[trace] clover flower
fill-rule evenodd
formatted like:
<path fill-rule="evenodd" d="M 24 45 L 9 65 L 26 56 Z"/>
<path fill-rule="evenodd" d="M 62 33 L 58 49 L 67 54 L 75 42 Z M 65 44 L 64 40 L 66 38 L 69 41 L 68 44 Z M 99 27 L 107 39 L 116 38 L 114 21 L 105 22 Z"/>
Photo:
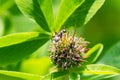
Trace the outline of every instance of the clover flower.
<path fill-rule="evenodd" d="M 81 37 L 83 36 L 77 37 L 75 37 L 75 33 L 76 34 L 74 31 L 73 35 L 70 35 L 69 32 L 68 32 L 64 29 L 62 30 L 57 34 L 54 36 L 52 40 L 53 40 L 53 41 L 50 48 L 50 57 L 52 61 L 59 69 L 68 70 L 68 69 L 76 66 L 78 67 L 82 65 L 82 63 L 86 61 L 86 57 L 82 56 L 90 49 L 88 47 L 87 49 L 87 44 L 88 46 L 89 42 L 84 40 L 85 39 Z"/>

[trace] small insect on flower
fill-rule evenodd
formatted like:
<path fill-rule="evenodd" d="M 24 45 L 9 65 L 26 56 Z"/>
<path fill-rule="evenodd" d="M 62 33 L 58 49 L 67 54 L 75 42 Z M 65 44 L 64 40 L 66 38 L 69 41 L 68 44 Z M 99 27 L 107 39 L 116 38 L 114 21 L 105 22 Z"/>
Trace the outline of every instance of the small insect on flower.
<path fill-rule="evenodd" d="M 86 48 L 88 44 L 88 42 L 83 39 L 82 36 L 78 37 L 75 36 L 76 32 L 73 33 L 73 35 L 70 35 L 69 32 L 68 32 L 64 29 L 59 32 L 59 33 L 55 35 L 52 42 L 53 42 L 50 48 L 50 57 L 52 61 L 58 68 L 58 69 L 67 70 L 75 66 L 79 67 L 80 65 L 81 67 L 82 63 L 86 61 L 85 58 L 87 58 L 82 55 L 88 51 L 88 48 Z"/>
<path fill-rule="evenodd" d="M 64 34 L 65 32 L 66 34 L 66 30 L 65 29 L 61 30 L 58 34 L 56 32 L 54 39 L 53 38 L 54 42 L 58 42 L 60 39 L 60 37 L 61 39 Z"/>

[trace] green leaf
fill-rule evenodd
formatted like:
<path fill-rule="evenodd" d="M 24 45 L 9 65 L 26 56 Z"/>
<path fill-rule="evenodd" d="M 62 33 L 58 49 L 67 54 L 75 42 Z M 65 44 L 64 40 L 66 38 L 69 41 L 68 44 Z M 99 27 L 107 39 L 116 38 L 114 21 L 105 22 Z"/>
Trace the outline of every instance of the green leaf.
<path fill-rule="evenodd" d="M 68 73 L 69 75 L 68 71 L 60 71 L 56 72 L 50 73 L 42 77 L 41 76 L 41 80 L 69 80 L 69 76 Z"/>
<path fill-rule="evenodd" d="M 53 17 L 52 4 L 51 0 L 16 0 L 17 5 L 23 14 L 27 15 L 27 16 L 32 18 L 33 19 L 45 30 L 49 32 L 50 32 L 50 28 L 53 24 L 53 20 L 54 22 Z"/>
<path fill-rule="evenodd" d="M 70 16 L 70 14 L 71 16 L 73 12 L 86 0 L 62 0 L 59 11 L 56 17 L 55 26 L 58 31 L 60 30 L 61 26 L 63 26 L 63 25 L 67 20 Z M 64 11 L 64 12 L 63 13 L 63 11 Z M 69 24 L 70 24 L 70 23 L 69 22 Z M 66 26 L 65 25 L 65 27 L 66 27 Z"/>
<path fill-rule="evenodd" d="M 54 80 L 52 79 L 51 78 L 51 74 L 48 74 L 46 75 L 42 77 L 41 76 L 41 80 Z"/>
<path fill-rule="evenodd" d="M 82 72 L 85 74 L 120 74 L 120 69 L 117 68 L 112 66 L 101 64 L 89 64 L 91 65 L 87 65 L 85 70 Z"/>
<path fill-rule="evenodd" d="M 112 66 L 101 64 L 89 64 L 91 65 L 87 65 L 86 69 L 83 71 L 83 75 L 82 75 L 81 79 L 88 80 L 107 80 L 105 79 L 110 78 L 120 75 L 120 69 L 117 68 Z"/>
<path fill-rule="evenodd" d="M 50 73 L 46 75 L 42 77 L 41 76 L 41 80 L 68 80 L 68 78 L 69 80 L 68 75 L 63 75 L 55 77 L 54 78 L 54 74 Z"/>
<path fill-rule="evenodd" d="M 113 66 L 120 68 L 120 63 L 119 65 L 120 61 L 120 41 L 114 45 L 109 49 L 107 50 L 99 61 L 98 63 L 101 63 Z"/>
<path fill-rule="evenodd" d="M 104 79 L 100 79 L 103 80 L 120 80 L 120 74 L 116 75 L 111 76 L 113 77 L 108 77 Z"/>
<path fill-rule="evenodd" d="M 12 63 L 17 62 L 25 58 L 31 54 L 46 42 L 49 40 L 49 36 L 46 34 L 41 33 L 41 34 L 37 32 L 27 32 L 23 33 L 18 33 L 5 36 L 1 37 L 0 38 L 0 65 L 8 64 Z"/>
<path fill-rule="evenodd" d="M 50 29 L 52 30 L 50 31 L 54 31 L 53 26 L 54 21 L 54 17 L 52 7 L 52 0 L 38 0 L 39 3 L 45 17 Z M 45 27 L 45 26 L 44 25 L 44 27 Z"/>
<path fill-rule="evenodd" d="M 93 16 L 103 4 L 105 0 L 62 0 L 62 2 L 60 8 L 60 9 L 56 18 L 55 27 L 57 27 L 58 32 L 61 28 L 61 26 L 66 27 L 74 26 L 79 27 L 80 27 L 87 23 Z"/>
<path fill-rule="evenodd" d="M 38 75 L 31 74 L 19 72 L 11 71 L 0 70 L 0 80 L 40 80 L 41 77 Z"/>
<path fill-rule="evenodd" d="M 68 80 L 68 74 L 67 76 L 68 72 L 69 71 L 60 71 L 56 72 L 52 72 L 46 75 L 41 78 L 43 80 L 64 80 L 62 79 Z"/>
<path fill-rule="evenodd" d="M 14 0 L 0 0 L 0 16 L 7 10 L 11 7 L 13 6 L 14 2 Z"/>
<path fill-rule="evenodd" d="M 81 80 L 120 80 L 118 79 L 113 79 L 116 77 L 120 76 L 119 74 L 112 74 L 114 75 L 108 74 L 107 75 L 101 74 L 95 74 L 93 75 L 83 75 L 81 78 Z"/>
<path fill-rule="evenodd" d="M 85 55 L 87 58 L 88 56 L 87 61 L 88 61 L 87 64 L 89 63 L 93 63 L 97 60 L 101 53 L 103 49 L 103 44 L 100 44 L 100 43 L 96 45 L 88 51 Z"/>

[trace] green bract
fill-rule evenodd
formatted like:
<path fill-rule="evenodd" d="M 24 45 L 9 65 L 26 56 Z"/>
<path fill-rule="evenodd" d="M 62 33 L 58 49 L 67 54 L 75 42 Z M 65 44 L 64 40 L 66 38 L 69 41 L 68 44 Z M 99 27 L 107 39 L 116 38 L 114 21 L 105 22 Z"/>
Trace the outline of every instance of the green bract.
<path fill-rule="evenodd" d="M 50 39 L 49 38 L 47 34 L 42 34 L 41 32 L 41 34 L 38 32 L 27 32 L 25 33 L 18 33 L 5 36 L 0 38 L 0 65 L 6 65 L 12 63 L 17 62 L 25 58 L 29 55 L 31 54 L 46 42 Z"/>

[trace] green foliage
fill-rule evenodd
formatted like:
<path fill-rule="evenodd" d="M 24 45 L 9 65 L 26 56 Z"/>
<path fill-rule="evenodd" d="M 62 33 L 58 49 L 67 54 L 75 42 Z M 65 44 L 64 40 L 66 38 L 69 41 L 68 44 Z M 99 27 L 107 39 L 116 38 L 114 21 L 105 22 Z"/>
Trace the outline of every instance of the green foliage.
<path fill-rule="evenodd" d="M 120 69 L 117 68 L 112 66 L 101 64 L 89 64 L 91 65 L 87 65 L 85 70 L 83 72 L 83 76 L 85 77 L 81 77 L 85 80 L 97 80 L 95 79 L 99 80 L 103 80 L 101 79 L 106 80 L 110 78 L 115 76 L 119 76 L 120 72 Z"/>
<path fill-rule="evenodd" d="M 99 44 L 101 43 L 97 44 L 86 53 L 85 56 L 90 57 L 87 59 L 88 63 L 87 64 L 93 63 L 97 60 L 101 53 L 103 49 L 103 44 Z M 97 52 L 96 53 L 96 51 L 97 51 Z"/>
<path fill-rule="evenodd" d="M 3 80 L 40 80 L 41 77 L 38 75 L 31 74 L 19 72 L 11 71 L 0 70 L 0 79 Z"/>
<path fill-rule="evenodd" d="M 60 8 L 56 18 L 55 27 L 57 27 L 58 30 L 60 30 L 60 27 L 63 26 L 63 25 L 65 22 L 74 11 L 75 13 L 75 11 L 78 7 L 82 5 L 82 3 L 86 0 L 71 0 L 73 1 L 66 0 L 62 0 Z M 68 3 L 69 3 L 69 4 L 68 5 Z M 66 5 L 67 5 L 67 6 L 66 7 Z M 63 13 L 63 11 L 64 11 L 64 12 Z M 74 16 L 74 18 L 75 18 L 75 17 Z M 75 25 L 74 24 L 74 26 L 75 26 Z"/>
<path fill-rule="evenodd" d="M 57 29 L 60 30 L 62 26 L 64 27 L 68 27 L 73 26 L 80 27 L 87 23 L 97 11 L 102 5 L 103 4 L 105 0 L 71 0 L 73 1 L 66 0 L 62 0 L 62 2 L 60 8 L 60 9 L 56 18 L 56 21 L 55 26 L 57 26 Z"/>
<path fill-rule="evenodd" d="M 49 31 L 50 31 L 50 27 L 51 27 L 54 20 L 53 19 L 52 7 L 51 0 L 38 0 L 40 1 L 36 0 L 16 0 L 16 2 L 18 6 L 23 13 L 24 14 L 30 17 L 36 21 L 44 30 Z"/>
<path fill-rule="evenodd" d="M 39 32 L 29 32 L 24 33 L 20 33 L 8 35 L 0 38 L 0 43 L 1 41 L 0 46 L 0 63 L 1 65 L 5 64 L 9 64 L 15 62 L 17 62 L 26 57 L 32 53 L 41 46 L 47 41 L 48 41 L 48 37 L 49 39 L 48 35 L 44 34 L 40 34 Z"/>
<path fill-rule="evenodd" d="M 61 5 L 57 16 L 56 17 L 55 22 L 54 22 L 52 9 L 51 5 L 51 0 L 43 0 L 45 1 L 40 0 L 36 1 L 38 0 L 31 0 L 31 1 L 26 0 L 20 1 L 22 0 L 16 0 L 16 2 L 21 11 L 26 15 L 30 17 L 31 17 L 36 20 L 36 21 L 41 27 L 47 31 L 50 31 L 50 29 L 53 33 L 54 29 L 58 31 L 60 30 L 62 26 L 68 27 L 73 26 L 80 27 L 87 23 L 97 11 L 102 5 L 103 4 L 105 0 L 73 0 L 71 1 L 67 0 L 63 0 L 61 3 Z M 37 5 L 34 5 L 35 4 Z"/>
<path fill-rule="evenodd" d="M 38 33 L 34 35 L 34 34 L 31 36 L 26 35 L 26 34 L 17 34 L 10 36 L 1 37 L 1 42 L 0 46 L 1 46 L 0 50 L 1 58 L 0 62 L 1 64 L 5 64 L 19 61 L 29 55 L 45 43 L 50 38 L 46 35 L 38 35 Z M 21 0 L 16 0 L 16 2 L 21 11 L 26 15 L 36 20 L 36 21 L 41 27 L 47 31 L 49 31 L 51 30 L 51 26 L 53 26 L 54 19 L 53 21 L 53 19 L 52 4 L 50 0 L 43 0 L 45 1 L 37 0 Z M 77 11 L 82 9 L 82 5 L 83 7 L 85 6 L 85 12 L 88 12 L 89 9 L 90 6 L 93 10 L 92 6 L 93 7 L 96 3 L 97 4 L 98 0 L 90 1 L 79 0 L 71 1 L 63 0 L 61 4 L 60 10 L 58 14 L 58 16 L 55 22 L 55 24 L 61 22 L 63 23 L 62 19 L 63 20 L 67 20 L 65 19 L 71 20 L 68 18 L 70 15 L 71 14 Z M 102 0 L 101 5 L 97 5 L 97 8 L 95 10 L 96 12 L 103 3 L 103 1 Z M 38 39 L 35 38 L 38 37 L 39 36 L 46 36 Z M 15 54 L 13 56 L 9 57 L 6 56 L 13 55 L 11 54 Z M 69 6 L 66 6 L 68 2 L 70 3 Z M 62 10 L 66 11 L 64 15 L 63 13 Z M 34 39 L 28 41 L 28 39 L 32 39 L 30 38 L 34 38 Z M 60 25 L 56 28 L 60 29 Z M 90 3 L 92 4 L 89 4 L 89 8 L 88 6 L 87 7 L 88 3 Z M 24 52 L 24 55 L 22 55 L 20 54 Z M 31 48 L 32 46 L 32 49 L 28 50 L 27 49 Z M 59 17 L 61 14 L 62 18 Z M 30 34 L 32 33 L 27 33 L 27 34 L 31 35 Z M 7 59 L 8 57 L 9 61 L 5 59 Z M 90 17 L 89 13 L 88 13 L 89 17 Z M 86 7 L 88 8 L 88 9 L 86 9 Z M 77 18 L 75 17 L 74 17 L 75 19 Z M 57 21 L 60 20 L 62 21 Z M 10 53 L 8 52 L 11 51 Z M 65 16 L 69 16 L 67 17 Z M 79 23 L 78 21 L 77 23 Z M 41 40 L 41 44 L 40 42 Z M 14 51 L 13 49 L 14 47 Z M 4 56 L 3 54 L 4 52 Z M 53 31 L 53 28 L 52 29 Z"/>
<path fill-rule="evenodd" d="M 77 68 L 74 68 L 68 71 L 57 71 L 52 70 L 50 73 L 45 76 L 39 77 L 42 75 L 49 72 L 50 62 L 48 57 L 42 58 L 37 57 L 38 59 L 31 57 L 29 59 L 25 60 L 24 59 L 28 57 L 44 44 L 48 41 L 49 41 L 52 36 L 51 34 L 53 34 L 54 30 L 58 32 L 63 28 L 66 28 L 74 26 L 74 27 L 78 28 L 85 25 L 94 15 L 99 9 L 103 4 L 105 0 L 62 0 L 60 7 L 57 14 L 54 19 L 52 4 L 52 0 L 15 0 L 18 7 L 23 14 L 31 18 L 37 22 L 42 30 L 43 28 L 42 33 L 38 29 L 38 32 L 32 32 L 16 33 L 8 35 L 5 34 L 9 34 L 9 32 L 11 24 L 10 19 L 7 17 L 4 18 L 5 26 L 4 36 L 0 37 L 0 66 L 4 67 L 9 64 L 14 63 L 21 61 L 21 66 L 20 70 L 24 72 L 34 73 L 32 74 L 10 71 L 0 70 L 0 79 L 3 80 L 31 80 L 60 80 L 64 79 L 75 80 L 81 79 L 88 80 L 93 80 L 105 78 L 104 79 L 110 78 L 116 75 L 120 74 L 120 70 L 117 67 L 120 67 L 118 64 L 119 62 L 119 56 L 117 56 L 120 51 L 119 52 L 120 43 L 117 44 L 107 51 L 104 57 L 99 62 L 99 63 L 103 63 L 115 66 L 117 66 L 115 67 L 110 66 L 102 64 L 91 64 L 97 62 L 97 60 L 101 53 L 103 49 L 103 45 L 102 44 L 98 44 L 96 45 L 83 56 L 89 57 L 88 62 L 81 67 Z M 4 16 L 2 14 L 14 4 L 14 0 L 2 0 L 2 2 L 0 2 L 0 15 Z M 109 60 L 113 58 L 113 57 L 117 57 L 116 58 L 115 60 Z M 44 49 L 45 50 L 46 50 L 48 46 Z M 29 69 L 33 68 L 31 71 Z M 18 21 L 17 25 L 20 22 Z M 114 63 L 117 61 L 118 63 Z M 45 64 L 40 64 L 43 63 Z M 40 75 L 36 75 L 39 74 L 40 74 Z"/>
<path fill-rule="evenodd" d="M 100 64 L 89 64 L 91 65 L 87 65 L 87 67 L 85 71 L 82 73 L 88 74 L 92 74 L 90 73 L 97 74 L 119 74 L 120 73 L 120 69 L 118 69 L 114 67 L 106 65 Z"/>

